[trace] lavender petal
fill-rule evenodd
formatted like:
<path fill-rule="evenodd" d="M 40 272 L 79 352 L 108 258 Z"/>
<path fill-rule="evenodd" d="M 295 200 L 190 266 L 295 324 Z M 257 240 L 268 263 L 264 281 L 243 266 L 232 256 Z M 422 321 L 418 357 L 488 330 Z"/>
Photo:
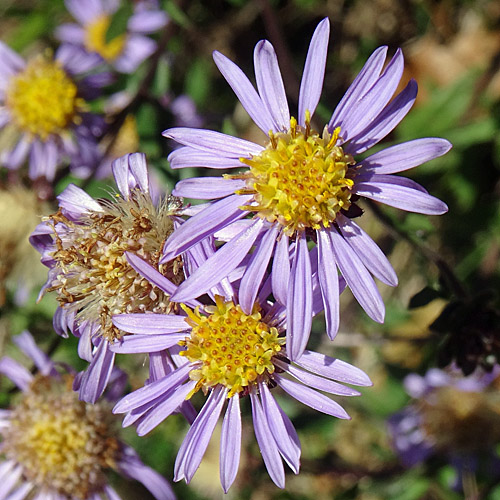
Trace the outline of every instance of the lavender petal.
<path fill-rule="evenodd" d="M 229 401 L 223 421 L 221 434 L 220 453 L 220 480 L 223 489 L 226 494 L 236 477 L 240 460 L 242 431 L 241 416 L 239 400 L 239 394 L 235 394 Z"/>
<path fill-rule="evenodd" d="M 115 355 L 109 348 L 109 344 L 107 340 L 102 340 L 97 348 L 93 358 L 89 366 L 83 375 L 79 391 L 79 396 L 82 401 L 93 403 L 102 395 L 110 378 L 114 363 Z"/>
<path fill-rule="evenodd" d="M 254 392 L 250 392 L 251 403 L 252 407 L 252 415 L 255 435 L 267 470 L 274 483 L 282 490 L 285 486 L 285 478 L 284 469 L 277 445 L 269 427 L 269 423 L 264 413 L 258 397 Z"/>
<path fill-rule="evenodd" d="M 200 178 L 191 178 L 182 180 L 177 183 L 172 193 L 175 196 L 197 199 L 213 199 L 220 198 L 234 194 L 238 190 L 245 188 L 246 184 L 245 180 L 235 179 L 227 179 L 219 177 L 202 177 Z"/>
<path fill-rule="evenodd" d="M 172 169 L 196 167 L 200 167 L 218 169 L 229 169 L 238 167 L 242 167 L 242 163 L 236 158 L 232 158 L 222 157 L 218 155 L 195 149 L 189 146 L 182 146 L 168 155 L 168 160 Z"/>
<path fill-rule="evenodd" d="M 290 277 L 289 239 L 287 235 L 282 232 L 278 237 L 275 253 L 272 264 L 272 272 L 271 276 L 272 280 L 272 291 L 277 301 L 283 305 L 286 305 L 287 299 L 288 288 Z"/>
<path fill-rule="evenodd" d="M 262 100 L 269 111 L 275 124 L 274 131 L 287 130 L 290 120 L 290 115 L 284 86 L 280 71 L 276 54 L 271 43 L 266 40 L 262 40 L 255 46 L 254 55 L 254 62 L 257 87 L 259 93 Z"/>
<path fill-rule="evenodd" d="M 215 63 L 224 77 L 231 87 L 245 109 L 252 119 L 262 131 L 266 134 L 271 130 L 275 130 L 275 125 L 268 109 L 263 102 L 255 89 L 243 72 L 238 66 L 218 51 L 213 51 L 213 58 Z"/>
<path fill-rule="evenodd" d="M 288 292 L 287 309 L 288 326 L 287 329 L 287 352 L 289 357 L 292 361 L 300 357 L 308 341 L 312 322 L 312 290 L 311 267 L 306 237 L 302 233 L 296 242 L 296 246 Z"/>
<path fill-rule="evenodd" d="M 305 126 L 306 111 L 310 112 L 311 117 L 313 116 L 320 98 L 323 85 L 330 30 L 330 25 L 327 17 L 320 22 L 316 28 L 310 43 L 303 72 L 299 93 L 298 120 L 301 126 Z"/>
<path fill-rule="evenodd" d="M 300 402 L 316 410 L 341 419 L 350 419 L 350 418 L 346 411 L 337 403 L 326 396 L 306 386 L 291 381 L 279 375 L 275 375 L 275 380 L 282 389 Z"/>
<path fill-rule="evenodd" d="M 129 333 L 146 335 L 150 334 L 169 333 L 173 333 L 189 329 L 190 327 L 186 322 L 186 317 L 172 314 L 138 313 L 132 313 L 130 314 L 119 314 L 112 317 L 114 325 L 121 330 Z"/>
<path fill-rule="evenodd" d="M 186 338 L 186 333 L 171 333 L 169 334 L 133 335 L 125 336 L 120 340 L 110 345 L 110 350 L 115 353 L 125 354 L 134 353 L 141 353 L 158 352 L 171 347 Z"/>
<path fill-rule="evenodd" d="M 449 151 L 452 146 L 447 140 L 439 138 L 422 138 L 396 145 L 382 150 L 364 159 L 361 163 L 360 173 L 392 174 L 404 171 L 412 168 L 443 155 Z"/>

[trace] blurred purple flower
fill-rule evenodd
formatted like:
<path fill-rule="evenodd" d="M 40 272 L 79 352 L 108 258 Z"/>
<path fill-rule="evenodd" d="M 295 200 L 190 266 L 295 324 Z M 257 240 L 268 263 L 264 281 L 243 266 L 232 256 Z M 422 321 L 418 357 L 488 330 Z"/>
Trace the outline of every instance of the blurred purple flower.
<path fill-rule="evenodd" d="M 151 192 L 146 160 L 144 154 L 137 153 L 123 156 L 113 163 L 113 172 L 119 191 L 112 200 L 102 199 L 96 200 L 72 183 L 58 196 L 60 211 L 44 219 L 30 237 L 31 244 L 41 253 L 41 260 L 49 269 L 47 281 L 40 293 L 41 297 L 46 291 L 56 291 L 60 306 L 54 315 L 54 329 L 63 337 L 68 329 L 79 338 L 79 356 L 90 363 L 89 368 L 76 379 L 75 387 L 83 401 L 95 402 L 103 392 L 111 374 L 115 356 L 109 349 L 109 344 L 123 335 L 111 322 L 111 315 L 118 313 L 148 311 L 168 313 L 175 308 L 163 291 L 151 285 L 130 266 L 125 255 L 128 250 L 136 253 L 152 264 L 162 273 L 163 279 L 173 287 L 184 279 L 181 258 L 162 265 L 158 264 L 163 243 L 179 222 L 174 215 L 182 203 L 175 197 L 157 198 Z"/>
<path fill-rule="evenodd" d="M 153 1 L 140 1 L 134 2 L 134 9 L 123 28 L 124 32 L 108 40 L 107 35 L 115 14 L 123 4 L 118 0 L 66 0 L 65 3 L 67 8 L 79 24 L 71 23 L 61 25 L 56 31 L 56 35 L 61 41 L 84 48 L 87 52 L 99 55 L 101 59 L 113 66 L 118 71 L 124 73 L 133 73 L 140 64 L 154 53 L 157 45 L 155 41 L 144 35 L 153 33 L 163 28 L 168 20 L 167 14 L 158 8 L 158 3 Z"/>
<path fill-rule="evenodd" d="M 285 483 L 284 460 L 297 475 L 300 465 L 300 444 L 294 427 L 269 390 L 277 386 L 302 403 L 326 414 L 345 419 L 350 417 L 340 405 L 319 391 L 342 396 L 356 396 L 359 392 L 342 384 L 368 386 L 372 383 L 364 372 L 345 362 L 311 351 L 306 351 L 293 364 L 289 359 L 287 343 L 284 333 L 286 319 L 284 306 L 265 303 L 265 297 L 269 292 L 264 290 L 247 314 L 239 304 L 231 284 L 226 280 L 209 292 L 214 302 L 204 306 L 193 300 L 182 306 L 185 315 L 141 314 L 120 314 L 113 317 L 114 325 L 135 335 L 123 337 L 110 347 L 115 352 L 152 353 L 170 360 L 173 367 L 168 373 L 123 398 L 114 408 L 114 413 L 128 413 L 124 420 L 124 426 L 136 423 L 139 436 L 148 433 L 200 389 L 208 398 L 189 430 L 177 455 L 174 480 L 190 482 L 199 466 L 226 401 L 220 447 L 220 481 L 226 493 L 236 477 L 240 458 L 242 427 L 240 408 L 240 400 L 246 396 L 250 397 L 254 431 L 269 475 L 278 487 L 283 488 Z M 131 257 L 136 270 L 161 287 L 159 272 L 137 257 Z"/>
<path fill-rule="evenodd" d="M 90 73 L 99 63 L 97 56 L 91 56 L 76 47 L 60 47 L 53 58 L 46 54 L 37 56 L 26 63 L 21 57 L 0 41 L 0 165 L 17 170 L 29 156 L 29 177 L 34 180 L 44 176 L 49 182 L 54 179 L 56 168 L 63 161 L 69 162 L 74 170 L 95 168 L 100 158 L 96 138 L 103 130 L 103 120 L 100 116 L 87 112 L 86 100 L 94 98 L 108 78 L 106 73 L 94 74 Z"/>
<path fill-rule="evenodd" d="M 423 376 L 416 374 L 409 374 L 404 381 L 407 392 L 414 400 L 407 407 L 390 417 L 388 425 L 394 448 L 398 454 L 403 465 L 410 467 L 422 462 L 435 453 L 447 456 L 450 462 L 455 464 L 474 463 L 479 455 L 490 455 L 493 448 L 500 440 L 500 418 L 496 396 L 497 391 L 494 383 L 500 372 L 498 367 L 491 373 L 484 373 L 479 370 L 467 377 L 462 376 L 458 370 L 447 372 L 432 368 Z M 480 428 L 490 431 L 478 434 L 472 430 Z"/>
<path fill-rule="evenodd" d="M 96 405 L 81 402 L 71 388 L 72 374 L 60 374 L 55 365 L 36 345 L 31 335 L 26 331 L 13 339 L 25 355 L 35 363 L 38 373 L 34 375 L 14 359 L 7 357 L 0 358 L 0 372 L 10 378 L 23 393 L 19 401 L 8 410 L 0 410 L 0 434 L 2 438 L 2 453 L 6 458 L 0 462 L 1 499 L 10 500 L 23 500 L 30 497 L 38 500 L 63 499 L 94 500 L 98 498 L 116 500 L 121 498 L 106 479 L 106 472 L 112 469 L 125 478 L 139 480 L 157 500 L 174 500 L 175 496 L 169 483 L 157 473 L 145 465 L 133 449 L 120 441 L 107 403 L 103 402 Z"/>
<path fill-rule="evenodd" d="M 362 212 L 355 205 L 358 198 L 365 197 L 400 209 L 426 214 L 443 214 L 448 207 L 410 179 L 391 175 L 409 169 L 446 153 L 452 147 L 447 140 L 436 138 L 419 139 L 387 148 L 363 159 L 358 156 L 389 134 L 409 111 L 416 97 L 417 85 L 413 80 L 391 101 L 403 73 L 403 56 L 399 49 L 383 71 L 388 47 L 381 47 L 373 53 L 342 99 L 325 128 L 318 132 L 311 128 L 311 121 L 319 100 L 324 77 L 329 35 L 329 21 L 325 18 L 317 27 L 310 44 L 300 88 L 298 118 L 291 118 L 275 51 L 266 39 L 256 45 L 254 57 L 257 92 L 238 66 L 218 52 L 213 53 L 215 62 L 250 116 L 268 137 L 266 146 L 212 131 L 184 128 L 167 129 L 163 134 L 184 145 L 169 156 L 172 168 L 200 166 L 219 169 L 250 167 L 240 174 L 188 179 L 179 182 L 173 193 L 180 196 L 218 200 L 193 217 L 169 239 L 164 250 L 164 259 L 171 259 L 207 236 L 216 233 L 227 242 L 215 256 L 181 285 L 173 298 L 181 302 L 207 289 L 234 269 L 254 246 L 250 265 L 242 279 L 240 303 L 246 313 L 250 312 L 256 294 L 272 256 L 272 292 L 279 302 L 288 308 L 288 355 L 297 360 L 307 344 L 311 323 L 312 266 L 316 266 L 323 297 L 329 338 L 334 339 L 339 325 L 338 268 L 358 301 L 372 319 L 383 323 L 385 308 L 372 275 L 391 287 L 397 284 L 395 272 L 377 245 L 352 219 Z M 318 248 L 309 256 L 307 241 L 314 241 Z"/>

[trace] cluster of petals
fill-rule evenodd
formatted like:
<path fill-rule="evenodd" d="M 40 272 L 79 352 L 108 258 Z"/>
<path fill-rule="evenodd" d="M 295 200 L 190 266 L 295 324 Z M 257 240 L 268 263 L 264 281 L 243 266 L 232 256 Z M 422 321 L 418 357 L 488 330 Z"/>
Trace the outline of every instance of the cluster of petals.
<path fill-rule="evenodd" d="M 319 285 L 323 299 L 329 338 L 334 339 L 339 327 L 339 270 L 356 299 L 371 318 L 382 323 L 386 310 L 373 277 L 392 287 L 397 284 L 396 274 L 379 247 L 352 219 L 349 213 L 339 212 L 330 225 L 309 231 L 298 231 L 289 238 L 282 224 L 253 216 L 251 208 L 255 201 L 251 194 L 245 194 L 246 181 L 235 176 L 193 178 L 180 181 L 173 192 L 177 196 L 214 200 L 200 209 L 168 240 L 164 250 L 164 260 L 172 259 L 211 234 L 226 242 L 211 259 L 180 286 L 172 298 L 180 303 L 208 289 L 239 266 L 243 266 L 239 303 L 248 311 L 261 284 L 267 279 L 266 270 L 271 262 L 272 293 L 279 302 L 287 307 L 289 356 L 297 360 L 306 347 L 311 326 L 313 289 Z M 413 80 L 393 98 L 403 73 L 403 55 L 399 49 L 384 68 L 388 47 L 380 47 L 370 57 L 334 111 L 326 129 L 331 136 L 340 128 L 337 144 L 355 160 L 348 170 L 354 173 L 351 194 L 404 210 L 431 215 L 446 213 L 448 207 L 412 180 L 394 175 L 445 154 L 452 147 L 448 141 L 438 138 L 417 139 L 383 149 L 363 159 L 358 157 L 392 131 L 410 110 L 416 98 L 417 86 Z M 263 40 L 256 45 L 254 55 L 257 91 L 238 66 L 218 52 L 213 53 L 215 62 L 256 125 L 266 134 L 287 132 L 290 126 L 290 113 L 275 51 L 268 41 Z M 186 128 L 171 128 L 162 134 L 182 144 L 169 157 L 172 169 L 199 166 L 215 169 L 240 169 L 264 150 L 262 145 L 214 131 Z M 317 27 L 309 47 L 299 93 L 298 126 L 307 128 L 319 102 L 324 76 L 329 36 L 329 21 L 325 18 Z M 316 244 L 312 250 L 307 247 L 311 238 Z"/>
<path fill-rule="evenodd" d="M 49 181 L 53 181 L 57 167 L 65 161 L 69 161 L 72 169 L 76 174 L 94 169 L 99 163 L 101 154 L 99 152 L 96 139 L 104 130 L 104 123 L 101 117 L 84 109 L 79 111 L 74 122 L 68 123 L 66 129 L 44 137 L 40 134 L 30 132 L 17 125 L 7 102 L 7 93 L 15 78 L 27 68 L 27 63 L 15 52 L 4 43 L 0 41 L 0 135 L 6 134 L 5 146 L 0 151 L 0 165 L 9 169 L 18 169 L 28 160 L 30 178 L 34 180 L 43 176 Z M 84 51 L 78 47 L 66 45 L 58 48 L 53 57 L 54 63 L 60 66 L 78 90 L 78 96 L 85 100 L 92 100 L 100 93 L 100 89 L 109 82 L 109 74 L 95 71 L 99 64 L 99 58 Z"/>
<path fill-rule="evenodd" d="M 19 349 L 37 366 L 35 375 L 17 361 L 7 356 L 0 359 L 0 373 L 8 377 L 23 393 L 28 392 L 37 374 L 54 380 L 63 385 L 62 377 L 57 368 L 57 364 L 48 357 L 36 344 L 30 333 L 26 331 L 13 338 Z M 26 477 L 23 465 L 12 458 L 7 458 L 0 462 L 0 480 L 1 486 L 0 497 L 5 500 L 22 500 L 26 499 L 43 500 L 64 499 L 68 498 L 52 488 L 44 486 L 40 488 L 36 480 L 31 480 Z M 175 500 L 175 496 L 169 483 L 160 475 L 142 462 L 134 449 L 120 441 L 120 459 L 115 462 L 115 468 L 118 473 L 125 478 L 140 481 L 151 493 L 158 500 Z M 80 500 L 95 500 L 100 499 L 119 500 L 121 497 L 109 483 L 102 485 L 99 491 L 92 492 L 88 497 Z M 116 400 L 123 391 L 126 380 L 118 370 L 107 396 L 111 402 Z M 12 424 L 11 419 L 12 409 L 0 410 L 0 435 L 6 436 L 10 431 Z"/>
<path fill-rule="evenodd" d="M 167 24 L 168 18 L 166 13 L 158 8 L 157 2 L 141 0 L 134 3 L 134 11 L 127 20 L 123 43 L 120 44 L 120 49 L 112 59 L 107 61 L 118 71 L 122 73 L 133 73 L 140 64 L 155 52 L 157 45 L 154 40 L 145 35 L 157 32 Z M 63 24 L 57 28 L 56 35 L 61 41 L 73 45 L 78 46 L 103 58 L 99 52 L 92 52 L 88 45 L 89 29 L 103 19 L 110 20 L 120 7 L 121 2 L 117 0 L 66 0 L 65 3 L 68 10 L 79 24 L 69 23 Z"/>
<path fill-rule="evenodd" d="M 199 466 L 220 416 L 224 413 L 220 451 L 220 478 L 223 489 L 227 492 L 236 477 L 239 465 L 242 433 L 242 423 L 239 400 L 247 394 L 250 398 L 254 431 L 269 475 L 276 485 L 283 488 L 285 483 L 284 460 L 294 473 L 298 473 L 300 465 L 300 444 L 293 425 L 272 394 L 270 388 L 275 385 L 300 402 L 318 411 L 343 419 L 350 418 L 345 410 L 336 402 L 323 393 L 345 396 L 355 396 L 361 393 L 343 384 L 370 386 L 371 382 L 367 375 L 359 369 L 343 361 L 307 349 L 296 363 L 289 360 L 287 343 L 283 344 L 280 354 L 272 360 L 277 369 L 265 379 L 260 379 L 246 387 L 245 391 L 230 396 L 228 388 L 220 383 L 203 391 L 208 394 L 206 402 L 195 418 L 179 450 L 175 465 L 174 480 L 190 481 Z M 151 359 L 150 378 L 145 386 L 124 397 L 114 408 L 114 413 L 127 413 L 123 425 L 136 424 L 139 436 L 149 432 L 189 399 L 198 382 L 189 376 L 199 367 L 199 363 L 179 354 L 182 350 L 178 343 L 190 337 L 191 328 L 183 314 L 116 314 L 112 320 L 118 328 L 133 334 L 112 345 L 111 350 L 120 353 L 147 353 L 156 355 Z M 265 298 L 270 290 L 261 290 L 258 299 L 262 309 L 263 321 L 283 332 L 286 327 L 286 311 L 283 305 L 266 303 Z M 137 270 L 158 287 L 171 290 L 171 285 L 151 266 L 137 257 L 130 255 L 130 261 Z M 217 295 L 237 304 L 237 285 L 225 280 L 208 292 L 213 301 Z M 214 254 L 207 245 L 204 252 L 200 247 L 194 256 L 200 262 Z M 198 301 L 190 300 L 189 306 L 204 309 Z"/>

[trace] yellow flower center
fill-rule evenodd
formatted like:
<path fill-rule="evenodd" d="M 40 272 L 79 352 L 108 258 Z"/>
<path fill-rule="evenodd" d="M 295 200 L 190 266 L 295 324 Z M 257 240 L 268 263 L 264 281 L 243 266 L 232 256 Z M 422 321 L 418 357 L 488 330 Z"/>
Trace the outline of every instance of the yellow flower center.
<path fill-rule="evenodd" d="M 95 52 L 108 62 L 115 60 L 122 52 L 125 44 L 125 35 L 120 35 L 108 41 L 106 39 L 106 35 L 111 23 L 111 17 L 107 15 L 101 15 L 90 23 L 86 25 L 85 40 L 84 39 L 85 48 L 90 52 Z"/>
<path fill-rule="evenodd" d="M 194 311 L 183 305 L 184 309 L 188 315 L 188 322 L 192 327 L 191 335 L 181 342 L 186 349 L 180 353 L 194 363 L 199 363 L 199 367 L 190 371 L 190 378 L 198 382 L 191 395 L 201 388 L 206 390 L 220 384 L 229 389 L 228 398 L 242 391 L 273 373 L 275 369 L 272 358 L 280 352 L 284 339 L 279 337 L 278 330 L 263 322 L 257 304 L 251 315 L 245 314 L 239 305 L 235 305 L 231 302 L 224 302 L 221 297 L 216 296 L 216 305 L 205 307 L 208 316 L 201 315 L 198 308 Z"/>
<path fill-rule="evenodd" d="M 340 210 L 349 208 L 353 180 L 348 177 L 348 166 L 354 164 L 353 158 L 343 152 L 342 148 L 336 145 L 340 131 L 338 127 L 331 135 L 325 127 L 322 135 L 311 129 L 308 114 L 305 127 L 299 127 L 296 120 L 292 117 L 289 132 L 269 133 L 270 142 L 260 154 L 248 159 L 241 157 L 240 161 L 248 165 L 251 169 L 241 176 L 232 176 L 247 179 L 247 187 L 238 194 L 253 194 L 256 205 L 249 205 L 242 208 L 253 212 L 272 223 L 276 221 L 281 224 L 288 235 L 310 228 L 316 229 L 329 226 L 335 219 Z"/>
<path fill-rule="evenodd" d="M 124 335 L 112 324 L 111 316 L 115 314 L 151 311 L 159 313 L 170 312 L 174 306 L 163 292 L 137 273 L 126 260 L 125 252 L 132 252 L 146 261 L 177 285 L 184 280 L 181 259 L 177 258 L 164 265 L 158 264 L 164 242 L 174 230 L 172 215 L 179 206 L 179 199 L 170 196 L 155 208 L 148 194 L 136 189 L 127 200 L 117 194 L 115 200 L 100 200 L 102 211 L 90 213 L 81 217 L 77 222 L 72 221 L 59 212 L 47 218 L 53 224 L 56 249 L 53 254 L 58 272 L 47 291 L 57 291 L 61 307 L 73 308 L 79 321 L 87 320 L 100 323 L 100 335 L 110 341 Z"/>
<path fill-rule="evenodd" d="M 23 398 L 12 411 L 9 428 L 4 437 L 3 450 L 7 457 L 22 465 L 24 476 L 36 485 L 39 492 L 43 487 L 69 498 L 87 499 L 100 490 L 106 482 L 103 470 L 114 466 L 120 454 L 120 446 L 115 436 L 109 409 L 101 403 L 94 405 L 79 401 L 77 394 L 72 391 L 73 377 L 68 376 L 62 381 L 55 378 L 39 376 L 33 382 L 29 391 L 23 394 Z"/>
<path fill-rule="evenodd" d="M 19 128 L 26 132 L 39 137 L 44 141 L 50 134 L 59 134 L 66 129 L 73 123 L 77 123 L 79 119 L 78 113 L 85 103 L 83 99 L 78 96 L 78 90 L 75 84 L 57 61 L 47 60 L 44 56 L 39 56 L 28 63 L 25 69 L 20 73 L 12 78 L 6 92 L 5 101 L 14 121 Z"/>

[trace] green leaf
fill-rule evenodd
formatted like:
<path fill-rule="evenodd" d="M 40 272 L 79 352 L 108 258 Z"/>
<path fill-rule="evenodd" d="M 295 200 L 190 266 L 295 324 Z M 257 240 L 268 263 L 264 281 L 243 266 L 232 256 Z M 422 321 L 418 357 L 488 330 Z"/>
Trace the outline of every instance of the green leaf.
<path fill-rule="evenodd" d="M 206 59 L 202 58 L 195 60 L 188 70 L 186 77 L 185 93 L 190 96 L 198 107 L 203 105 L 208 98 L 209 92 L 211 85 L 211 78 L 210 78 L 212 66 Z"/>
<path fill-rule="evenodd" d="M 132 5 L 128 2 L 124 2 L 119 8 L 113 15 L 110 21 L 110 24 L 106 32 L 105 39 L 106 43 L 108 43 L 119 36 L 125 33 L 127 29 L 127 25 L 129 18 L 133 15 L 133 10 Z"/>

